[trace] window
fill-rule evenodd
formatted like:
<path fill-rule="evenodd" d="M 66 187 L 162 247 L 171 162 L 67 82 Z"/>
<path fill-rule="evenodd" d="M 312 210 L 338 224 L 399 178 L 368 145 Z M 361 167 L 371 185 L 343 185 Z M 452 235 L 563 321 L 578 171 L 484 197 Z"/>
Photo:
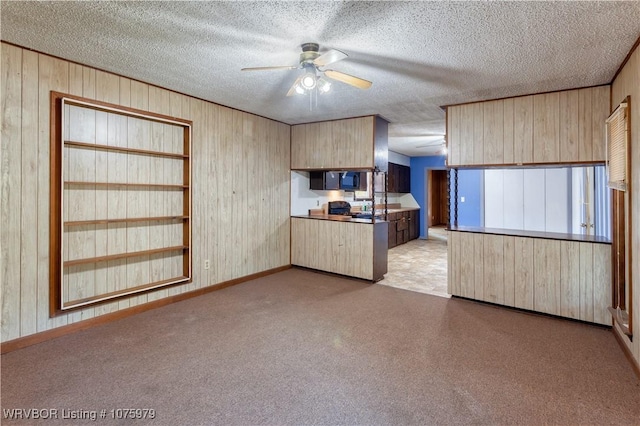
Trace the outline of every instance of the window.
<path fill-rule="evenodd" d="M 629 162 L 628 153 L 630 141 L 629 132 L 629 96 L 614 111 L 606 121 L 607 129 L 607 165 L 609 185 L 612 195 L 612 306 L 610 310 L 616 323 L 625 334 L 632 336 L 632 327 L 631 302 L 632 288 L 630 267 L 631 263 L 631 252 L 630 248 L 631 236 L 631 218 L 629 182 L 627 180 L 627 173 L 629 169 Z"/>

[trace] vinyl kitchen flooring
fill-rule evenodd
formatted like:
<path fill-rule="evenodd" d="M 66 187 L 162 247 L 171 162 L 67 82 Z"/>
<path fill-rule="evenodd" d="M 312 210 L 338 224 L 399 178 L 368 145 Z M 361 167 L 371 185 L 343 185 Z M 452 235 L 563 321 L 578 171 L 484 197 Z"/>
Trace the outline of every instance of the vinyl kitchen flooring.
<path fill-rule="evenodd" d="M 388 253 L 388 271 L 384 279 L 378 282 L 378 284 L 449 298 L 450 296 L 447 292 L 447 251 L 446 230 L 439 228 L 433 228 L 428 230 L 431 237 L 427 240 L 421 239 L 412 240 L 405 244 L 390 249 Z"/>

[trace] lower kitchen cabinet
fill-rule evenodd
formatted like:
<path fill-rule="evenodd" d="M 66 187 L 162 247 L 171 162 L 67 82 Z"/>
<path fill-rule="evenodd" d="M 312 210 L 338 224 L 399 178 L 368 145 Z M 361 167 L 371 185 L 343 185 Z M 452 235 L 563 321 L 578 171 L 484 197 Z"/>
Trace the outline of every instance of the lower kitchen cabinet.
<path fill-rule="evenodd" d="M 291 264 L 295 265 L 373 281 L 381 280 L 387 271 L 387 222 L 365 223 L 327 220 L 302 217 L 291 217 Z"/>
<path fill-rule="evenodd" d="M 413 239 L 419 238 L 419 209 L 391 213 L 388 215 L 389 229 L 389 248 L 391 248 L 405 243 Z"/>

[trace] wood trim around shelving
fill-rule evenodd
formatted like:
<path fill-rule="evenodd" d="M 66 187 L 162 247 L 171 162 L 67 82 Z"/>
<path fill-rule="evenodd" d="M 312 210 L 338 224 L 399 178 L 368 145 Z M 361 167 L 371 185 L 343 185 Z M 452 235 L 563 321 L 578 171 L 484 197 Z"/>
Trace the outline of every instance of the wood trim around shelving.
<path fill-rule="evenodd" d="M 186 126 L 191 126 L 193 121 L 152 112 L 129 107 L 77 96 L 61 92 L 51 91 L 51 96 L 59 100 L 64 99 L 69 100 L 68 104 L 74 104 L 78 106 L 96 110 L 109 111 L 132 117 L 145 119 L 151 121 Z"/>
<path fill-rule="evenodd" d="M 64 267 L 73 266 L 84 264 L 103 262 L 128 258 L 138 257 L 142 256 L 155 254 L 174 251 L 189 251 L 189 247 L 181 245 L 182 246 L 176 246 L 131 252 L 102 256 L 69 260 L 64 262 Z"/>
<path fill-rule="evenodd" d="M 191 282 L 191 203 L 190 189 L 191 173 L 190 165 L 192 121 L 151 112 L 53 91 L 50 91 L 50 115 L 51 119 L 50 134 L 51 205 L 50 270 L 50 295 L 49 300 L 50 316 L 54 317 L 68 312 L 73 309 L 128 296 L 175 284 Z M 93 110 L 149 122 L 155 122 L 181 129 L 183 133 L 183 152 L 179 153 L 97 144 L 71 140 L 64 134 L 65 108 L 68 105 L 82 109 Z M 93 257 L 73 259 L 63 262 L 62 255 L 65 227 L 115 223 L 163 222 L 172 226 L 171 221 L 182 221 L 183 231 L 182 245 Z M 130 283 L 136 287 L 106 293 L 79 300 L 65 300 L 66 290 L 62 286 L 62 276 L 66 268 L 78 265 L 89 265 L 90 268 L 99 267 L 98 263 L 121 259 L 133 258 L 168 252 L 181 252 L 183 267 L 181 274 L 177 271 L 168 272 L 163 276 L 176 275 L 181 276 L 148 283 Z M 175 184 L 157 183 L 75 181 L 65 181 L 63 170 L 65 149 L 81 149 L 134 154 L 171 159 L 183 162 L 183 179 Z M 127 218 L 125 213 L 114 219 L 71 220 L 63 222 L 64 211 L 62 202 L 69 188 L 77 185 L 81 189 L 100 190 L 138 188 L 146 192 L 157 190 L 168 192 L 176 190 L 182 193 L 182 211 L 178 215 L 138 217 Z M 165 212 L 151 210 L 151 214 Z"/>
<path fill-rule="evenodd" d="M 85 220 L 75 221 L 68 221 L 63 223 L 64 226 L 78 226 L 98 224 L 121 223 L 147 222 L 154 221 L 160 221 L 183 220 L 187 220 L 190 218 L 187 216 L 160 216 L 158 217 L 146 217 L 130 218 L 108 219 Z"/>
<path fill-rule="evenodd" d="M 67 146 L 78 148 L 101 150 L 107 151 L 138 154 L 143 155 L 156 156 L 179 159 L 189 158 L 189 155 L 174 153 L 146 150 L 131 148 L 89 143 L 65 140 L 64 143 Z"/>
<path fill-rule="evenodd" d="M 64 184 L 67 185 L 95 186 L 101 186 L 106 187 L 110 186 L 131 187 L 145 187 L 154 188 L 173 189 L 177 189 L 181 190 L 188 189 L 188 185 L 170 184 L 160 184 L 138 183 L 128 183 L 106 182 L 100 182 L 78 181 L 65 181 Z"/>
<path fill-rule="evenodd" d="M 181 276 L 149 283 L 133 287 L 86 298 L 69 301 L 64 303 L 62 308 L 64 312 L 68 312 L 74 309 L 82 308 L 89 304 L 92 304 L 104 301 L 108 301 L 152 289 L 182 283 L 189 282 L 190 278 L 186 276 Z"/>

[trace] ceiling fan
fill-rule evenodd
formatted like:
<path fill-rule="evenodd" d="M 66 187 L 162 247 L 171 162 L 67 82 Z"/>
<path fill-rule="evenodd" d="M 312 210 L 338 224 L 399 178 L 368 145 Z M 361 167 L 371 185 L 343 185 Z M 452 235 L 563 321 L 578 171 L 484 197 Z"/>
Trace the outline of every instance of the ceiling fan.
<path fill-rule="evenodd" d="M 322 54 L 319 53 L 319 44 L 315 43 L 305 43 L 301 45 L 302 50 L 298 66 L 274 66 L 242 68 L 242 71 L 288 70 L 300 69 L 304 69 L 304 74 L 298 77 L 287 93 L 287 97 L 296 94 L 304 94 L 317 88 L 320 93 L 325 93 L 329 91 L 331 87 L 331 82 L 325 78 L 342 82 L 361 89 L 367 89 L 371 87 L 372 82 L 342 72 L 323 68 L 329 65 L 349 57 L 347 54 L 336 49 L 332 49 Z"/>

